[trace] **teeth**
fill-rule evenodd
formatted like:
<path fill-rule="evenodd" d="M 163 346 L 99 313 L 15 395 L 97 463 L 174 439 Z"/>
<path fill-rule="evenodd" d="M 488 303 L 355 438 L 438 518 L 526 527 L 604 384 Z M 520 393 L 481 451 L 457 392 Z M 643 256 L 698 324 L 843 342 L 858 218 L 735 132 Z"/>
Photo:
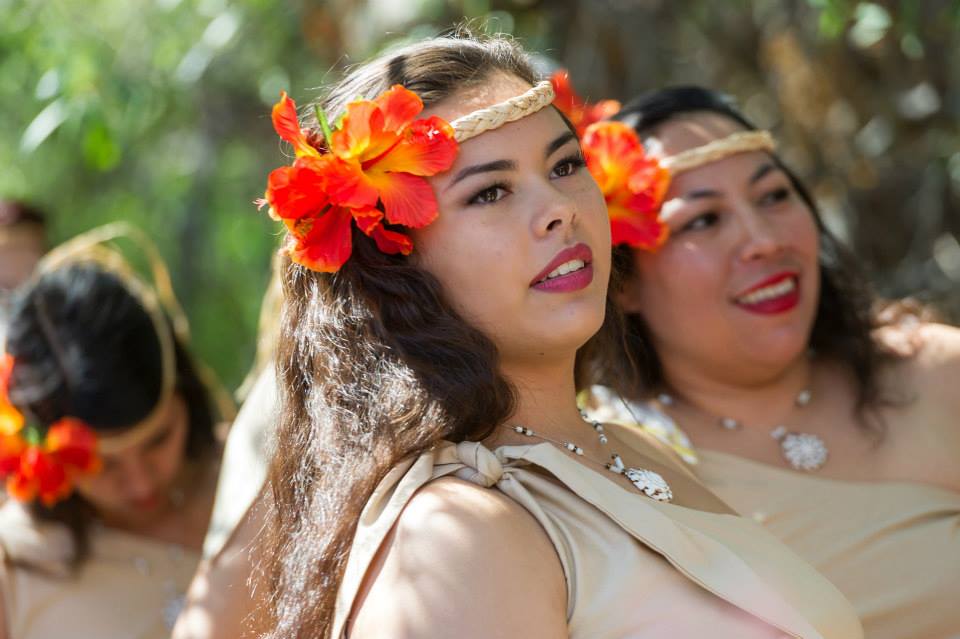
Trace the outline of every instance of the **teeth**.
<path fill-rule="evenodd" d="M 795 278 L 790 278 L 776 284 L 759 289 L 736 299 L 738 303 L 750 305 L 754 304 L 781 296 L 791 292 L 796 289 L 796 283 Z"/>
<path fill-rule="evenodd" d="M 548 274 L 542 281 L 551 279 L 562 276 L 581 269 L 585 267 L 586 265 L 584 261 L 577 259 L 572 260 L 562 264 Z"/>

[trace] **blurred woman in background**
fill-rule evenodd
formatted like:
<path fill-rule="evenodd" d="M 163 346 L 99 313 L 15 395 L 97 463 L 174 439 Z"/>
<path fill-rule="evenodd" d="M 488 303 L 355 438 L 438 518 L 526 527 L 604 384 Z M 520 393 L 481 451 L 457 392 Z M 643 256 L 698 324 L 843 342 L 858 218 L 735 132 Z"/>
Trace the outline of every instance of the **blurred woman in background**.
<path fill-rule="evenodd" d="M 696 474 L 732 507 L 762 523 L 822 571 L 856 605 L 869 638 L 943 638 L 960 634 L 960 469 L 959 393 L 960 330 L 929 322 L 906 302 L 880 307 L 848 251 L 827 230 L 807 189 L 776 155 L 771 134 L 756 130 L 722 95 L 697 87 L 680 87 L 646 94 L 623 108 L 615 118 L 634 127 L 648 149 L 672 174 L 659 217 L 670 237 L 653 251 L 616 247 L 615 256 L 628 273 L 617 299 L 627 315 L 629 337 L 622 357 L 589 362 L 596 384 L 590 406 L 594 418 L 681 426 L 697 452 Z M 674 432 L 673 443 L 686 441 Z"/>
<path fill-rule="evenodd" d="M 211 397 L 188 351 L 183 334 L 166 315 L 155 292 L 131 271 L 119 253 L 98 241 L 110 233 L 93 234 L 54 250 L 16 300 L 6 344 L 8 414 L 20 424 L 5 431 L 3 465 L 11 498 L 0 510 L 0 545 L 3 555 L 0 589 L 6 636 L 25 639 L 71 636 L 80 639 L 167 637 L 182 604 L 182 597 L 196 567 L 214 496 L 219 449 L 214 437 L 215 412 Z"/>

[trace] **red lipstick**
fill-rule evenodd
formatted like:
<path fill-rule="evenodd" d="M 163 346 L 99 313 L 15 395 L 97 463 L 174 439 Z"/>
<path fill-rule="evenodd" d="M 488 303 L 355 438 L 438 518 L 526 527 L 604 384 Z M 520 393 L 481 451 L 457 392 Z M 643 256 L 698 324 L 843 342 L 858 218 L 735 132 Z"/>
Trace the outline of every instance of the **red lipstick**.
<path fill-rule="evenodd" d="M 799 274 L 795 272 L 781 272 L 758 283 L 743 291 L 735 297 L 735 303 L 741 308 L 749 312 L 765 315 L 784 313 L 796 307 L 800 300 L 800 285 Z M 781 284 L 780 290 L 772 290 L 769 294 L 756 299 L 750 299 L 751 294 L 770 287 L 776 287 Z"/>

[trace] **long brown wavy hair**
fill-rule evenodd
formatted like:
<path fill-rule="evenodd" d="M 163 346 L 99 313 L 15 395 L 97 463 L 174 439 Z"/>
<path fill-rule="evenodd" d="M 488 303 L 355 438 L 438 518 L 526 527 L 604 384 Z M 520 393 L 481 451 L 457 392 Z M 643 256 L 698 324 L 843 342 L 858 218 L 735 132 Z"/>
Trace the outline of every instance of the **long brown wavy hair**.
<path fill-rule="evenodd" d="M 289 262 L 283 267 L 284 304 L 278 354 L 281 409 L 275 452 L 269 475 L 273 513 L 264 538 L 265 578 L 271 605 L 260 626 L 271 639 L 329 636 L 336 598 L 361 510 L 384 475 L 402 459 L 425 451 L 441 441 L 482 440 L 514 412 L 515 390 L 500 372 L 495 344 L 454 312 L 438 281 L 406 257 L 381 253 L 369 238 L 354 229 L 352 256 L 336 274 L 316 273 Z M 354 69 L 321 101 L 326 113 L 336 116 L 356 96 L 373 97 L 397 83 L 417 93 L 428 106 L 489 80 L 492 73 L 511 74 L 533 84 L 536 76 L 522 49 L 506 38 L 459 35 L 420 42 Z M 609 314 L 606 326 L 615 326 L 615 314 Z M 614 334 L 616 328 L 606 328 L 601 335 Z"/>

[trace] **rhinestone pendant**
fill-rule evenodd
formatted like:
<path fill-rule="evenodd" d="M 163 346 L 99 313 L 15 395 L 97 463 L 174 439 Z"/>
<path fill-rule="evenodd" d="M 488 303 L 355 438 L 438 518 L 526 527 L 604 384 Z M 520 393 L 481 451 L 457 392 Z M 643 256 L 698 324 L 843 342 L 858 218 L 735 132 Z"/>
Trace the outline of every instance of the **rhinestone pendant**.
<path fill-rule="evenodd" d="M 659 502 L 671 502 L 673 495 L 669 486 L 662 476 L 655 472 L 646 469 L 626 468 L 619 455 L 613 454 L 611 463 L 607 465 L 608 470 L 616 474 L 623 474 L 636 488 L 649 497 Z"/>
<path fill-rule="evenodd" d="M 778 426 L 771 433 L 774 438 L 779 441 L 784 459 L 796 470 L 813 471 L 820 469 L 826 462 L 829 453 L 825 443 L 820 437 L 807 433 L 796 433 L 787 431 L 784 426 Z"/>

